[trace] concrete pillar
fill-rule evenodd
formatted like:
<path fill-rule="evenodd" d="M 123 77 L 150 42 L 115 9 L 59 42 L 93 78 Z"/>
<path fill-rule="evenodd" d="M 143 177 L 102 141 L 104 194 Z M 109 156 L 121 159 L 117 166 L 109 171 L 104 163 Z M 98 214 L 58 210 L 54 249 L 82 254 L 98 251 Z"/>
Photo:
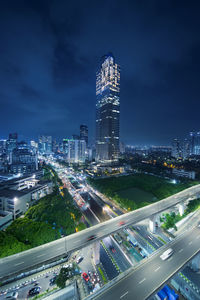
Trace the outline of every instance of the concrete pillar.
<path fill-rule="evenodd" d="M 181 203 L 178 205 L 179 211 L 180 216 L 183 216 L 185 208 L 184 203 Z"/>
<path fill-rule="evenodd" d="M 150 232 L 155 233 L 156 231 L 156 227 L 157 215 L 154 215 L 150 217 L 149 220 L 149 228 Z"/>
<path fill-rule="evenodd" d="M 190 265 L 191 269 L 192 269 L 196 272 L 200 271 L 200 254 L 197 254 L 192 260 L 190 263 Z"/>
<path fill-rule="evenodd" d="M 101 242 L 97 241 L 93 243 L 93 254 L 94 264 L 96 265 L 100 263 L 100 243 Z"/>

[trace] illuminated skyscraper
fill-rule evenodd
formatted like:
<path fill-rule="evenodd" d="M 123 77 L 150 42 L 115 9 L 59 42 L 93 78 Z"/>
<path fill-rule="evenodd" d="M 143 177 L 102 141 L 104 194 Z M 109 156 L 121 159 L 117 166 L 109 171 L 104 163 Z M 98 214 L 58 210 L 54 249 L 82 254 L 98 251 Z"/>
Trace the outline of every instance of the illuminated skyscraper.
<path fill-rule="evenodd" d="M 96 95 L 97 99 L 96 106 L 96 160 L 102 162 L 112 162 L 118 160 L 119 152 L 119 127 L 120 105 L 120 66 L 115 63 L 115 57 L 110 53 L 103 57 L 99 68 L 96 75 Z"/>

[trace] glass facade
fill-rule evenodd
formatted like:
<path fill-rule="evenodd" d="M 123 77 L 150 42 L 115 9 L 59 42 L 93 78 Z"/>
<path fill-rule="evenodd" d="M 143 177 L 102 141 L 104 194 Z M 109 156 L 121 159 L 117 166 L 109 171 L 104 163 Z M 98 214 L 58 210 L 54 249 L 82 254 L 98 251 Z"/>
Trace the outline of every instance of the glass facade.
<path fill-rule="evenodd" d="M 115 59 L 113 55 L 109 53 L 103 57 L 98 71 L 96 75 L 96 96 L 97 100 L 96 105 L 96 160 L 102 162 L 110 162 L 118 160 L 119 152 L 119 128 L 120 106 L 120 66 L 115 63 Z"/>

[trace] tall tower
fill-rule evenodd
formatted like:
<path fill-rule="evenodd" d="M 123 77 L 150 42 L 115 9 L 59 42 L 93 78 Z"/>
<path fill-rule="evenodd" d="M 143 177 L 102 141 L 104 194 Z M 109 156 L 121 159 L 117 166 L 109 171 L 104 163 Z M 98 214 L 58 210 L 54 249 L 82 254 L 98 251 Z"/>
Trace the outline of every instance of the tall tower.
<path fill-rule="evenodd" d="M 114 56 L 110 53 L 102 57 L 101 63 L 96 75 L 96 96 L 97 100 L 96 105 L 96 161 L 105 162 L 113 162 L 118 160 L 119 152 L 119 128 L 120 106 L 120 67 L 117 63 L 116 65 Z"/>

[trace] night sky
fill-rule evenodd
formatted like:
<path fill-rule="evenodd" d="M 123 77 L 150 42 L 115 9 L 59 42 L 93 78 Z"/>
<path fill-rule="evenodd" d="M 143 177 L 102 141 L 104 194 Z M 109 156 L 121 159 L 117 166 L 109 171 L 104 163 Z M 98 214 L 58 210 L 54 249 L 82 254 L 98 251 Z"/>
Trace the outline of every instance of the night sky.
<path fill-rule="evenodd" d="M 58 0 L 52 1 L 22 0 L 0 0 L 0 138 L 6 138 L 9 132 L 18 132 L 21 139 L 37 138 L 39 134 L 47 134 L 57 138 L 70 137 L 74 134 L 78 134 L 80 124 L 88 124 L 90 142 L 94 140 L 95 126 L 95 82 L 96 70 L 101 56 L 111 51 L 121 66 L 121 103 L 120 132 L 121 140 L 130 144 L 170 144 L 173 137 L 185 137 L 190 130 L 200 130 L 200 17 L 198 1 L 153 0 L 145 1 L 66 1 Z"/>

